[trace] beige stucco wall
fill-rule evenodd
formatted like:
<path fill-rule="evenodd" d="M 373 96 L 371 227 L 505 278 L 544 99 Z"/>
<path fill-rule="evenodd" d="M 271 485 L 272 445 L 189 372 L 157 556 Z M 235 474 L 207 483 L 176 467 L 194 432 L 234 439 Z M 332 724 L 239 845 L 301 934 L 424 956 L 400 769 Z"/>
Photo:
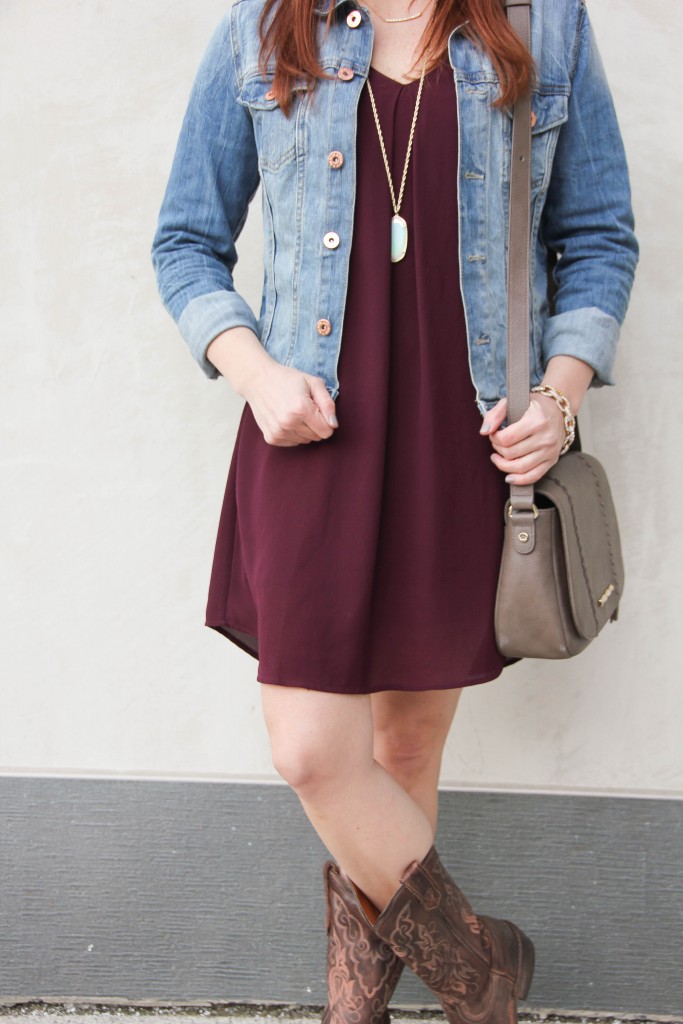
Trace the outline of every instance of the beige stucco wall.
<path fill-rule="evenodd" d="M 195 367 L 157 297 L 148 252 L 186 98 L 202 50 L 224 7 L 224 0 L 141 0 L 123 5 L 90 0 L 5 0 L 0 8 L 1 172 L 0 212 L 2 492 L 0 541 L 2 562 L 0 764 L 5 771 L 133 773 L 272 777 L 253 660 L 202 625 L 206 591 L 221 498 L 241 405 L 224 381 L 208 382 Z M 616 100 L 631 164 L 642 259 L 618 364 L 619 387 L 591 395 L 589 442 L 610 473 L 621 517 L 629 584 L 620 619 L 582 657 L 565 664 L 526 663 L 507 671 L 501 680 L 467 691 L 449 740 L 443 781 L 457 785 L 588 788 L 624 792 L 682 793 L 680 622 L 683 488 L 680 473 L 681 173 L 683 142 L 678 111 L 683 79 L 673 46 L 683 35 L 683 8 L 674 0 L 641 5 L 628 0 L 593 0 L 590 6 Z M 238 284 L 255 307 L 260 295 L 258 202 L 241 240 Z"/>

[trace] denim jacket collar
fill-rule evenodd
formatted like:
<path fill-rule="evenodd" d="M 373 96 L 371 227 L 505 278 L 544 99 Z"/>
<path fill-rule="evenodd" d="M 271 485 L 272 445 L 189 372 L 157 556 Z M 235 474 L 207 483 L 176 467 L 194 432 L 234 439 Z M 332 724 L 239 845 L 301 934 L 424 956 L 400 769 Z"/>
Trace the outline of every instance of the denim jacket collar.
<path fill-rule="evenodd" d="M 355 7 L 360 5 L 355 2 L 355 0 L 319 0 L 314 9 L 315 14 L 327 17 L 331 6 L 335 9 L 343 5 L 349 4 Z"/>

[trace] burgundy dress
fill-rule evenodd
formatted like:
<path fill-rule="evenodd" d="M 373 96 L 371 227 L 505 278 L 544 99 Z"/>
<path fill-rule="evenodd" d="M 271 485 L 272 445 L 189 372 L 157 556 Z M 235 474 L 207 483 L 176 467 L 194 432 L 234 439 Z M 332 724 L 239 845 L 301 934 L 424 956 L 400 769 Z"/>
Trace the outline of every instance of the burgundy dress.
<path fill-rule="evenodd" d="M 367 88 L 361 94 L 358 116 L 357 188 L 348 295 L 339 365 L 338 428 L 330 439 L 292 447 L 267 445 L 247 404 L 244 409 L 235 444 L 219 526 L 209 590 L 206 623 L 258 658 L 258 681 L 339 693 L 368 693 L 385 690 L 419 691 L 467 686 L 496 678 L 506 663 L 494 642 L 493 613 L 507 491 L 503 475 L 490 461 L 491 443 L 479 434 L 481 422 L 469 369 L 464 314 L 459 287 L 457 195 L 457 109 L 451 69 L 441 66 L 426 75 L 401 213 L 410 227 L 407 255 L 397 265 L 390 262 L 391 199 Z M 400 84 L 371 68 L 370 75 L 397 195 L 419 83 Z"/>

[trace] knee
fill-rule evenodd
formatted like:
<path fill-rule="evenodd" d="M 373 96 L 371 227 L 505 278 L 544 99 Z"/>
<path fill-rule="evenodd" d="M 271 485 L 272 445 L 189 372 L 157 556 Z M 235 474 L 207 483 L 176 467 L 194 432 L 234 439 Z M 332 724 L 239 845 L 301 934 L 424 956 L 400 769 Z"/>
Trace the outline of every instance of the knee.
<path fill-rule="evenodd" d="M 334 775 L 325 752 L 319 744 L 309 738 L 303 738 L 290 735 L 271 737 L 271 751 L 274 768 L 287 784 L 306 802 L 313 802 L 316 796 L 329 786 Z"/>
<path fill-rule="evenodd" d="M 388 725 L 377 730 L 375 736 L 375 757 L 391 774 L 403 778 L 412 778 L 437 775 L 440 768 L 443 742 L 428 725 L 416 723 L 409 725 Z"/>
<path fill-rule="evenodd" d="M 372 719 L 369 698 L 358 697 L 354 700 L 345 695 L 330 694 L 263 684 L 265 723 L 269 734 L 272 758 L 275 769 L 305 803 L 321 807 L 325 801 L 338 797 L 342 791 L 357 783 L 368 766 L 373 766 Z"/>

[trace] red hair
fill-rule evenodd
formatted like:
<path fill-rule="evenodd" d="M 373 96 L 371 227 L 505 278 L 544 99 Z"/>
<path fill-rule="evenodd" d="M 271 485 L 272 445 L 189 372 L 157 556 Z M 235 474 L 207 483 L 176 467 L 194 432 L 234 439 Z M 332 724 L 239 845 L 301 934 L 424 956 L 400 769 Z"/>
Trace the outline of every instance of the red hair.
<path fill-rule="evenodd" d="M 500 81 L 500 92 L 494 106 L 510 106 L 531 87 L 534 71 L 532 55 L 509 25 L 502 0 L 436 0 L 418 60 L 427 50 L 435 55 L 434 63 L 445 55 L 449 36 L 455 27 L 462 26 L 463 34 L 482 47 L 491 61 Z M 262 70 L 274 56 L 275 70 L 272 90 L 284 112 L 289 113 L 295 83 L 303 78 L 311 88 L 318 79 L 328 77 L 320 66 L 317 49 L 315 8 L 320 0 L 265 0 L 259 24 Z M 335 15 L 334 0 L 328 0 L 327 28 Z M 277 10 L 278 5 L 287 2 L 287 16 Z"/>

